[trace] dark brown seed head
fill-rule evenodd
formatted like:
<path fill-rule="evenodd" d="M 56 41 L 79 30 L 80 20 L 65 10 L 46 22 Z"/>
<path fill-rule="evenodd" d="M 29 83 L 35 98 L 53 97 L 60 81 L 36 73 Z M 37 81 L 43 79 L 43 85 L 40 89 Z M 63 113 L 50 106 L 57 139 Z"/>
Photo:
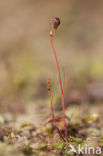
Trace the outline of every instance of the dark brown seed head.
<path fill-rule="evenodd" d="M 57 29 L 60 24 L 60 19 L 57 17 L 55 17 L 53 21 L 53 28 L 56 29 Z"/>

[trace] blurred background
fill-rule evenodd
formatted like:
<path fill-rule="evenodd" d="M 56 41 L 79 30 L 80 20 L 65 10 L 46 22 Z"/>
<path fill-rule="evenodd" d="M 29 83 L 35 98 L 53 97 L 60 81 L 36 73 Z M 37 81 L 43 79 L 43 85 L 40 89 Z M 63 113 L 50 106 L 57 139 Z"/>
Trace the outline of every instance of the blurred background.
<path fill-rule="evenodd" d="M 103 100 L 103 1 L 91 0 L 77 0 L 56 0 L 49 1 L 31 0 L 5 0 L 0 2 L 0 108 L 1 106 L 0 113 L 6 115 L 4 116 L 10 117 L 10 113 L 19 114 L 27 113 L 36 115 L 37 116 L 32 118 L 37 122 L 37 120 L 41 119 L 43 115 L 47 113 L 48 101 L 47 81 L 49 77 L 51 81 L 51 90 L 55 97 L 55 104 L 56 102 L 55 110 L 60 109 L 59 96 L 60 98 L 60 89 L 58 79 L 58 74 L 54 58 L 49 40 L 49 24 L 53 19 L 55 17 L 59 17 L 61 21 L 61 24 L 58 29 L 54 38 L 54 43 L 60 64 L 61 70 L 64 65 L 66 78 L 65 83 L 65 96 L 66 106 L 74 103 L 77 104 L 87 102 L 92 102 L 99 101 Z"/>

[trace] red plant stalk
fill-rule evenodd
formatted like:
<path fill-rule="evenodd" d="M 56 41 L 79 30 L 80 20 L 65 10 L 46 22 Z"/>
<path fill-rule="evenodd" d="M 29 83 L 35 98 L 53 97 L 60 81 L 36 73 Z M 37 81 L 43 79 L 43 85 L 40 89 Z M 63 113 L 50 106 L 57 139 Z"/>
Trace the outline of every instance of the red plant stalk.
<path fill-rule="evenodd" d="M 50 103 L 51 101 L 51 113 L 54 124 L 55 122 L 55 118 L 53 108 L 53 102 L 54 96 L 51 96 Z M 60 130 L 59 129 L 56 125 L 55 123 L 55 126 L 57 130 L 59 136 L 61 140 L 63 140 L 65 143 L 65 140 L 62 135 Z"/>
<path fill-rule="evenodd" d="M 60 65 L 59 64 L 58 58 L 57 58 L 56 51 L 55 51 L 54 45 L 53 45 L 53 34 L 51 32 L 49 36 L 50 36 L 50 43 L 51 43 L 51 46 L 53 50 L 53 52 L 55 57 L 55 60 L 56 60 L 57 66 L 58 67 L 59 81 L 60 82 L 60 87 L 61 87 L 61 96 L 62 96 L 62 108 L 63 108 L 64 128 L 65 129 L 65 136 L 67 138 L 67 125 L 66 125 L 66 118 L 65 118 L 65 103 L 64 103 L 64 80 L 63 80 L 63 86 L 62 87 L 61 72 L 60 72 Z M 63 76 L 63 77 L 65 77 Z M 64 74 L 63 74 L 64 75 Z M 63 79 L 64 79 L 64 78 Z"/>
<path fill-rule="evenodd" d="M 64 66 L 63 68 L 63 90 L 64 92 L 65 82 L 65 75 Z"/>
<path fill-rule="evenodd" d="M 53 102 L 54 96 L 51 96 L 51 113 L 53 121 L 55 121 L 55 118 L 53 108 Z"/>

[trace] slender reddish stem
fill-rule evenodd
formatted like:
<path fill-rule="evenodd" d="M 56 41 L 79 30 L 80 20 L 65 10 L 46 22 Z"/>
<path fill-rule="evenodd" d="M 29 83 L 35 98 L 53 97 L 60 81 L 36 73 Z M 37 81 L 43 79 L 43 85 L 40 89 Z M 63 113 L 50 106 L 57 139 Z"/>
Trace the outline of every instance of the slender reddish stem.
<path fill-rule="evenodd" d="M 55 120 L 55 118 L 53 108 L 53 102 L 54 96 L 51 96 L 51 112 L 53 120 L 54 122 Z"/>
<path fill-rule="evenodd" d="M 63 91 L 64 93 L 65 81 L 65 75 L 64 66 L 63 68 Z"/>
<path fill-rule="evenodd" d="M 61 89 L 62 101 L 63 114 L 64 122 L 65 136 L 67 139 L 67 129 L 65 115 L 65 110 L 64 97 L 64 90 L 62 86 L 62 82 L 61 77 L 60 67 L 58 59 L 56 53 L 53 43 L 53 35 L 50 35 L 50 41 L 53 51 L 56 61 L 58 69 L 59 79 Z"/>
<path fill-rule="evenodd" d="M 55 123 L 55 117 L 53 107 L 53 102 L 54 96 L 51 96 L 51 111 L 53 122 Z M 56 125 L 56 123 L 55 126 L 57 130 L 59 136 L 61 140 L 63 140 L 65 143 L 65 140 L 62 135 L 60 130 L 59 129 Z"/>

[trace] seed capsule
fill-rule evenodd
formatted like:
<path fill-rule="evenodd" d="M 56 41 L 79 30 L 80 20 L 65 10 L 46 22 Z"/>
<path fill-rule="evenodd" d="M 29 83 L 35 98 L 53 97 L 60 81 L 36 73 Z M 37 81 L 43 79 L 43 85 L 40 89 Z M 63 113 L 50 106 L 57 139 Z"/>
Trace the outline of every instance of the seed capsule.
<path fill-rule="evenodd" d="M 60 24 L 60 19 L 57 17 L 55 17 L 53 21 L 53 28 L 56 30 Z"/>

